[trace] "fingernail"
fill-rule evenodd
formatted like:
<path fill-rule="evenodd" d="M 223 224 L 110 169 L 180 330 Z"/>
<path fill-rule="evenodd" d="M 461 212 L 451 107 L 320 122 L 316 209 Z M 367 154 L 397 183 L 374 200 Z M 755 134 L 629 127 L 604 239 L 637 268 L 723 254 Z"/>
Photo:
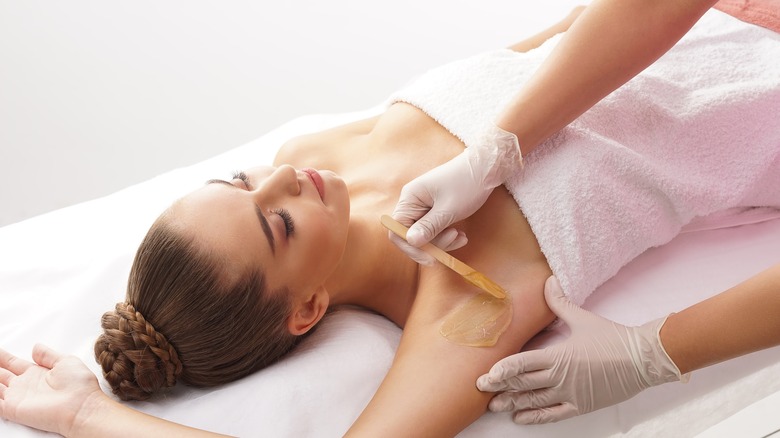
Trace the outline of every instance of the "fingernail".
<path fill-rule="evenodd" d="M 409 244 L 418 247 L 421 242 L 424 238 L 421 232 L 416 228 L 410 228 L 406 235 L 406 239 Z"/>
<path fill-rule="evenodd" d="M 415 258 L 415 262 L 416 261 L 421 265 L 429 267 L 434 266 L 436 260 L 430 257 L 425 257 L 423 258 Z"/>
<path fill-rule="evenodd" d="M 513 422 L 516 424 L 524 425 L 528 425 L 533 424 L 533 422 L 528 420 L 530 420 L 530 419 L 529 415 L 526 415 L 521 412 L 517 412 L 513 417 Z"/>
<path fill-rule="evenodd" d="M 490 381 L 492 382 L 496 382 L 500 380 L 501 380 L 501 376 L 503 375 L 503 365 L 501 364 L 497 364 L 489 371 L 488 376 Z"/>
<path fill-rule="evenodd" d="M 477 380 L 477 387 L 482 391 L 486 390 L 484 388 L 488 386 L 490 382 L 487 375 L 481 375 Z"/>
<path fill-rule="evenodd" d="M 506 411 L 505 406 L 506 404 L 502 402 L 503 401 L 497 398 L 493 398 L 489 403 L 489 410 L 495 412 L 503 412 L 505 409 Z"/>

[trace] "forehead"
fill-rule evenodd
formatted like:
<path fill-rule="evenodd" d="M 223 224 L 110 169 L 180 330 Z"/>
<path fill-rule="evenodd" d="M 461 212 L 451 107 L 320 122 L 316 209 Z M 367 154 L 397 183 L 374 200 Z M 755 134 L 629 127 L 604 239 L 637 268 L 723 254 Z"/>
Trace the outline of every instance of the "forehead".
<path fill-rule="evenodd" d="M 195 244 L 227 264 L 237 268 L 248 268 L 249 266 L 268 263 L 270 254 L 270 248 L 260 229 L 257 217 L 251 203 L 242 201 L 238 191 L 218 184 L 209 184 L 178 200 L 169 210 L 169 219 L 171 224 L 183 232 L 194 237 Z"/>

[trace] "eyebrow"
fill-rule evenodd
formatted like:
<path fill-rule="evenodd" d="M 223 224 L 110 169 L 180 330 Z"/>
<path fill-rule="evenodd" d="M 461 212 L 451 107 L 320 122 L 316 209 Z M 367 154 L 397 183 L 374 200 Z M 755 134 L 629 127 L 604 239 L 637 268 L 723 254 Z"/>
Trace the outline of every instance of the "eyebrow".
<path fill-rule="evenodd" d="M 275 256 L 275 241 L 273 233 L 267 220 L 263 214 L 260 206 L 255 203 L 255 212 L 257 216 L 272 252 Z M 227 186 L 234 188 L 239 188 L 228 181 L 217 179 L 211 179 L 206 182 L 206 185 L 213 184 L 219 184 Z"/>

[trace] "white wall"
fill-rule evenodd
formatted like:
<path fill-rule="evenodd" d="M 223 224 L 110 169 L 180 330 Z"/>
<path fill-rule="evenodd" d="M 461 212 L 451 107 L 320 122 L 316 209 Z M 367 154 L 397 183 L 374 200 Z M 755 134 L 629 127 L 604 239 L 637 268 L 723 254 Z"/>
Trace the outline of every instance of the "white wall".
<path fill-rule="evenodd" d="M 344 112 L 369 108 L 417 74 L 433 66 L 488 49 L 509 45 L 563 17 L 578 2 L 566 0 L 544 3 L 502 0 L 399 0 L 376 2 L 350 0 L 236 1 L 0 0 L 0 226 L 71 204 L 103 196 L 176 167 L 188 165 L 240 145 L 299 115 L 324 112 Z"/>

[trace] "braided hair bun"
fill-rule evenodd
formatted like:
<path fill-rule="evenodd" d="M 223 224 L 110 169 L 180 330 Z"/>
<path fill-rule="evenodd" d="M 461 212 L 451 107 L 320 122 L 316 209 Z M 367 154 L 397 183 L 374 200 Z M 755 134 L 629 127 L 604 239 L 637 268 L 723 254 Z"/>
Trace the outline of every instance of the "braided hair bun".
<path fill-rule="evenodd" d="M 156 331 L 150 322 L 146 321 L 142 314 L 135 309 L 133 305 L 126 303 L 117 303 L 114 311 L 107 312 L 102 316 L 101 325 L 104 331 L 95 343 L 95 358 L 102 368 L 104 376 L 111 386 L 114 394 L 123 400 L 144 400 L 162 389 L 174 386 L 182 370 L 182 365 L 175 349 L 162 334 Z"/>

